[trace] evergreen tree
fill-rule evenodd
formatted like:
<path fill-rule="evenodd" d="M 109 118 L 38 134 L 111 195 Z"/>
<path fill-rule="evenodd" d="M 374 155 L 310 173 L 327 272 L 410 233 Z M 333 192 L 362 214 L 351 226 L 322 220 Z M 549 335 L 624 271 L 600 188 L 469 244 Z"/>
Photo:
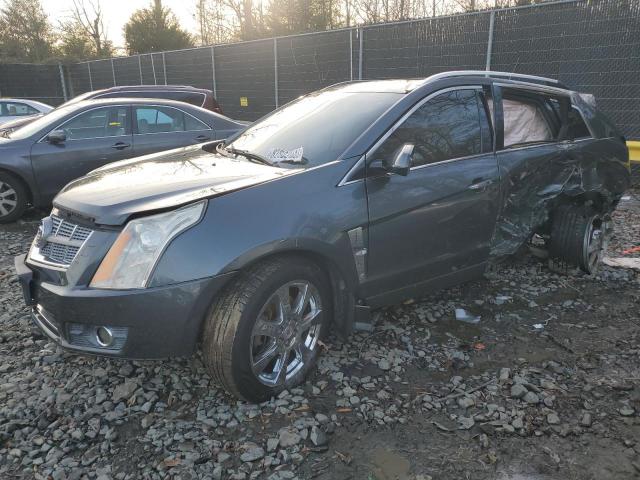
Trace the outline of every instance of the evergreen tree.
<path fill-rule="evenodd" d="M 194 43 L 191 35 L 181 28 L 175 16 L 170 9 L 163 7 L 160 0 L 154 0 L 153 4 L 148 8 L 141 9 L 134 12 L 129 21 L 124 28 L 126 46 L 129 54 L 136 54 L 193 47 Z"/>

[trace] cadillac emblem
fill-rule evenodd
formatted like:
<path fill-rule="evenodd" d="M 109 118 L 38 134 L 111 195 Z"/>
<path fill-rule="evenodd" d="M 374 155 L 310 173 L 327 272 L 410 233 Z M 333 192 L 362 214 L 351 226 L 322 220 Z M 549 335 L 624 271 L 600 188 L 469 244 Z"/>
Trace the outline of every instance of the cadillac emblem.
<path fill-rule="evenodd" d="M 38 237 L 37 245 L 39 249 L 45 246 L 49 238 L 53 232 L 53 220 L 51 216 L 47 216 L 41 220 L 41 222 L 38 233 Z"/>

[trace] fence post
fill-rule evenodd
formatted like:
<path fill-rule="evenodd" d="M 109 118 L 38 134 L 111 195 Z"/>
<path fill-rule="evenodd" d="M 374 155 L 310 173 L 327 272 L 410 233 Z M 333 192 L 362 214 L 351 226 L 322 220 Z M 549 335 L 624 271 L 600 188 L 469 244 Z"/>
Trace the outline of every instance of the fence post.
<path fill-rule="evenodd" d="M 486 60 L 486 66 L 485 70 L 490 72 L 491 68 L 492 52 L 494 35 L 495 19 L 495 10 L 492 10 L 490 17 L 489 36 L 488 40 Z"/>
<path fill-rule="evenodd" d="M 63 68 L 61 63 L 58 63 L 60 78 L 62 88 L 63 96 L 65 103 L 68 99 L 67 90 L 65 82 L 65 78 Z"/>
<path fill-rule="evenodd" d="M 277 42 L 277 38 L 274 38 L 273 41 L 274 64 L 275 92 L 274 90 L 275 98 L 275 107 L 277 108 L 279 107 L 279 103 L 278 80 L 278 61 Z"/>
<path fill-rule="evenodd" d="M 353 81 L 353 29 L 350 29 L 349 34 L 349 43 L 350 63 L 350 80 Z"/>
<path fill-rule="evenodd" d="M 167 76 L 166 61 L 165 52 L 163 52 L 162 55 L 163 64 L 164 78 L 164 84 L 167 85 Z"/>
<path fill-rule="evenodd" d="M 144 84 L 143 83 L 143 79 L 141 61 L 141 56 L 142 55 L 138 54 L 138 62 L 140 81 L 140 85 Z"/>
<path fill-rule="evenodd" d="M 114 60 L 115 59 L 111 58 L 111 65 L 113 81 L 113 85 L 116 86 L 117 86 L 116 78 L 115 73 Z"/>
<path fill-rule="evenodd" d="M 217 89 L 216 78 L 215 61 L 215 57 L 214 48 L 215 48 L 212 44 L 211 49 L 211 56 L 212 70 L 213 90 L 214 97 L 217 99 Z"/>
<path fill-rule="evenodd" d="M 362 81 L 363 65 L 363 40 L 364 30 L 361 26 L 359 29 L 359 66 L 358 79 Z"/>
<path fill-rule="evenodd" d="M 157 85 L 157 79 L 156 75 L 155 66 L 154 62 L 153 53 L 150 53 L 151 62 L 153 74 L 154 81 L 154 85 Z"/>
<path fill-rule="evenodd" d="M 91 70 L 90 65 L 91 62 L 89 60 L 87 63 L 89 77 L 90 91 L 92 91 L 94 90 L 93 87 Z"/>

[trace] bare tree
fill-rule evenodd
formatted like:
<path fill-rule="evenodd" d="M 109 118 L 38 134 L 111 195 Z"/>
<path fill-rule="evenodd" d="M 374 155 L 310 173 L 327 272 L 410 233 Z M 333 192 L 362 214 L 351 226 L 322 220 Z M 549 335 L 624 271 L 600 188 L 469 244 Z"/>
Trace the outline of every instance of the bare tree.
<path fill-rule="evenodd" d="M 234 40 L 240 36 L 240 28 L 236 14 L 228 5 L 226 0 L 196 0 L 196 17 L 198 24 L 198 35 L 200 44 L 205 45 L 225 43 Z"/>
<path fill-rule="evenodd" d="M 110 56 L 113 52 L 113 48 L 111 43 L 107 38 L 101 6 L 99 0 L 73 0 L 72 19 L 77 26 L 85 35 L 91 39 L 97 57 L 105 57 Z"/>

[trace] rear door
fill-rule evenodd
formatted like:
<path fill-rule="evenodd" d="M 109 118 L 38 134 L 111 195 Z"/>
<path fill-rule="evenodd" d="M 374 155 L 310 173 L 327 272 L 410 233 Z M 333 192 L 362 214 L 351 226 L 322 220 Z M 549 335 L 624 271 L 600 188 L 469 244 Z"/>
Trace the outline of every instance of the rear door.
<path fill-rule="evenodd" d="M 501 207 L 493 247 L 493 253 L 500 256 L 514 253 L 533 233 L 534 228 L 546 222 L 548 213 L 545 203 L 557 196 L 574 169 L 568 156 L 569 142 L 560 142 L 560 124 L 558 98 L 544 93 L 530 90 L 503 86 L 496 89 L 496 120 L 498 135 L 497 159 L 501 174 L 502 196 Z"/>
<path fill-rule="evenodd" d="M 42 197 L 49 200 L 70 181 L 108 163 L 132 157 L 132 137 L 130 125 L 130 107 L 123 105 L 92 108 L 79 114 L 56 126 L 51 130 L 63 130 L 66 135 L 66 141 L 54 144 L 49 142 L 45 137 L 33 145 L 31 151 L 32 165 Z"/>
<path fill-rule="evenodd" d="M 216 137 L 213 129 L 198 119 L 183 110 L 173 107 L 149 105 L 133 105 L 134 133 L 133 139 L 135 155 L 138 156 L 179 147 L 187 146 L 212 140 Z"/>
<path fill-rule="evenodd" d="M 494 154 L 491 129 L 482 87 L 467 86 L 442 91 L 429 97 L 421 104 L 367 156 L 367 189 L 369 209 L 367 296 L 374 296 L 433 279 L 472 270 L 486 262 L 498 208 L 498 171 Z M 390 163 L 398 150 L 406 143 L 414 144 L 413 165 L 407 176 L 386 173 L 380 166 Z"/>

